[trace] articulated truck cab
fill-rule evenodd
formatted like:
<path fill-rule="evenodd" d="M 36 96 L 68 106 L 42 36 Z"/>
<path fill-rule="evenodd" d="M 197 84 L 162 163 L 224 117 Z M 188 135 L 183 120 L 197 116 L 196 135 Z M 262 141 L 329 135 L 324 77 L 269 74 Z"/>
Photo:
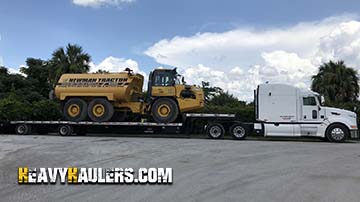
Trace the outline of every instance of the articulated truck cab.
<path fill-rule="evenodd" d="M 309 136 L 326 138 L 330 141 L 338 142 L 342 142 L 349 138 L 358 138 L 358 133 L 357 118 L 356 113 L 346 110 L 336 108 L 326 107 L 321 105 L 321 97 L 318 93 L 308 90 L 302 89 L 288 85 L 282 84 L 260 84 L 255 91 L 255 110 L 257 123 L 254 124 L 254 130 L 266 136 Z"/>

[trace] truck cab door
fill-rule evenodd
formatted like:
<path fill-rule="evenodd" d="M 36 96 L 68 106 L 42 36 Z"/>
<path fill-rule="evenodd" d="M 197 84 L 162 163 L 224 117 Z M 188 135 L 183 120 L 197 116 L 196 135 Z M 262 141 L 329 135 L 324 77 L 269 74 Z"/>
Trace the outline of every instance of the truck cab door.
<path fill-rule="evenodd" d="M 300 127 L 298 132 L 300 133 L 300 136 L 317 136 L 317 134 L 320 124 L 319 103 L 317 103 L 316 98 L 315 96 L 305 96 L 307 97 L 302 97 L 301 102 L 302 111 L 301 112 L 301 118 L 300 116 L 301 122 Z"/>
<path fill-rule="evenodd" d="M 318 121 L 319 119 L 319 109 L 318 105 L 314 96 L 310 96 L 306 97 L 302 97 L 302 120 L 306 122 L 314 121 Z"/>
<path fill-rule="evenodd" d="M 176 95 L 175 84 L 175 80 L 174 76 L 175 76 L 172 70 L 157 70 L 152 73 L 152 78 L 151 85 L 152 83 L 151 90 L 151 96 L 154 97 L 171 97 Z"/>

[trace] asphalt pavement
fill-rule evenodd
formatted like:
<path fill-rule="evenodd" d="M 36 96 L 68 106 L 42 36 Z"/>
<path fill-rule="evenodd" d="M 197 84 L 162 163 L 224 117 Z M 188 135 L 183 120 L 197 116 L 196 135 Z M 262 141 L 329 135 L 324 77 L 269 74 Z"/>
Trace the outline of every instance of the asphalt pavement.
<path fill-rule="evenodd" d="M 245 141 L 223 140 L 213 140 L 202 138 L 160 138 L 105 136 L 63 137 L 51 135 L 32 135 L 28 136 L 8 135 L 0 135 L 0 201 L 99 201 L 103 202 L 112 201 L 156 201 L 204 201 L 225 202 L 242 201 L 293 202 L 308 201 L 327 202 L 331 201 L 348 202 L 360 201 L 360 143 L 348 143 L 340 144 L 317 141 L 269 141 L 249 140 Z M 173 183 L 169 185 L 66 185 L 19 185 L 17 177 L 18 167 L 35 167 L 101 167 L 105 168 L 116 167 L 131 168 L 149 167 L 173 167 Z"/>

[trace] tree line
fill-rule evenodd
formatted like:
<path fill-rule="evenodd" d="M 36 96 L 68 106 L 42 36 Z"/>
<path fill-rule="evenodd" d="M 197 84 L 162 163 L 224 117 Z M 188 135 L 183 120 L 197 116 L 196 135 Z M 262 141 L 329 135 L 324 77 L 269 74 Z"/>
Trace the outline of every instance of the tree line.
<path fill-rule="evenodd" d="M 49 99 L 51 93 L 61 75 L 65 73 L 85 73 L 89 71 L 90 67 L 91 58 L 89 54 L 85 53 L 81 47 L 75 44 L 69 44 L 64 48 L 62 47 L 55 50 L 52 54 L 51 58 L 47 60 L 32 58 L 26 58 L 26 67 L 20 67 L 20 74 L 11 74 L 6 67 L 0 67 L 0 121 L 19 120 L 57 120 L 62 118 L 62 115 L 58 101 Z"/>
<path fill-rule="evenodd" d="M 58 101 L 49 98 L 60 76 L 65 73 L 84 73 L 89 72 L 91 59 L 90 55 L 85 52 L 82 47 L 75 44 L 68 44 L 67 46 L 56 49 L 52 54 L 50 59 L 46 60 L 33 58 L 26 58 L 26 67 L 20 68 L 20 74 L 11 74 L 6 67 L 0 67 L 0 121 L 19 120 L 57 120 L 62 119 L 62 115 Z M 326 105 L 342 108 L 350 110 L 355 110 L 359 115 L 360 111 L 360 103 L 358 99 L 359 91 L 359 78 L 356 70 L 345 65 L 344 61 L 330 61 L 321 65 L 317 74 L 312 77 L 311 89 L 319 93 L 325 97 Z M 218 87 L 211 86 L 210 82 L 202 82 L 202 86 L 204 90 L 206 102 L 205 107 L 201 112 L 212 113 L 235 113 L 241 121 L 253 122 L 255 118 L 254 111 L 254 102 L 249 103 L 240 100 L 230 93 Z"/>
<path fill-rule="evenodd" d="M 325 97 L 325 105 L 327 106 L 340 108 L 345 109 L 356 112 L 358 116 L 358 123 L 359 121 L 360 108 L 359 93 L 359 79 L 357 71 L 351 67 L 347 67 L 344 61 L 330 61 L 321 65 L 317 74 L 312 76 L 312 80 L 311 89 L 314 91 L 319 93 Z"/>

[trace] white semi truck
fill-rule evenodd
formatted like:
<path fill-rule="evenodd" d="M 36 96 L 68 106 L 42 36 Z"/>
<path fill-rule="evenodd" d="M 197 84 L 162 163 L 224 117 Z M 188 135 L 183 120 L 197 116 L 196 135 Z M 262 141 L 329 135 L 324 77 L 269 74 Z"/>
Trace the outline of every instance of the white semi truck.
<path fill-rule="evenodd" d="M 225 134 L 229 134 L 235 139 L 244 139 L 248 135 L 254 132 L 258 135 L 266 136 L 289 137 L 319 137 L 334 142 L 343 142 L 348 139 L 359 139 L 357 121 L 357 115 L 353 112 L 341 109 L 326 107 L 321 105 L 321 96 L 317 93 L 287 85 L 281 84 L 260 84 L 255 91 L 254 102 L 256 119 L 255 123 L 244 123 L 234 114 L 215 114 L 193 113 L 183 114 L 181 121 L 174 123 L 133 122 L 105 122 L 83 121 L 79 122 L 67 121 L 11 121 L 9 124 L 14 127 L 16 133 L 22 135 L 28 134 L 32 131 L 43 133 L 50 131 L 58 130 L 59 134 L 65 136 L 74 134 L 83 135 L 87 132 L 95 132 L 100 133 L 109 132 L 113 133 L 117 132 L 136 133 L 179 133 L 183 134 L 206 133 L 211 139 L 221 139 Z"/>
<path fill-rule="evenodd" d="M 254 124 L 254 128 L 257 133 L 266 136 L 291 136 L 296 137 L 305 136 L 322 137 L 334 142 L 342 142 L 351 137 L 358 138 L 357 114 L 347 110 L 322 106 L 323 99 L 318 93 L 308 90 L 302 89 L 287 85 L 281 84 L 260 84 L 255 92 L 255 111 L 257 123 Z"/>

